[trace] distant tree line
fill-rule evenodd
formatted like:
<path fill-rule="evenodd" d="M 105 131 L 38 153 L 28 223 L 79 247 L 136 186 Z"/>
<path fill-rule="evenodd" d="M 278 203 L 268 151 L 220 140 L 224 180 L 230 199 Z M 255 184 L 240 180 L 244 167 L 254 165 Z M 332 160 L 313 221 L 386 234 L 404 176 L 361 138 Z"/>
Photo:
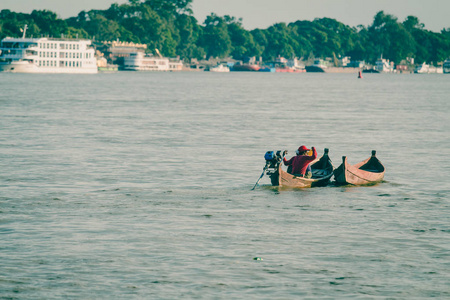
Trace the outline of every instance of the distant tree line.
<path fill-rule="evenodd" d="M 106 10 L 81 11 L 77 16 L 60 20 L 54 12 L 46 10 L 34 10 L 31 14 L 17 13 L 6 10 L 0 11 L 0 37 L 21 35 L 20 29 L 28 25 L 27 36 L 41 37 L 40 36 L 77 38 L 87 38 L 99 41 L 111 41 L 116 40 L 147 44 L 149 50 L 158 49 L 165 56 L 172 57 L 178 55 L 184 59 L 222 58 L 231 57 L 238 60 L 251 56 L 261 57 L 265 60 L 271 60 L 280 55 L 287 58 L 299 57 L 304 59 L 349 56 L 354 60 L 373 62 L 381 56 L 397 63 L 408 57 L 415 58 L 416 62 L 441 62 L 450 56 L 450 28 L 444 29 L 439 33 L 426 30 L 417 17 L 409 16 L 401 23 L 395 16 L 380 11 L 376 14 L 372 24 L 367 27 L 362 25 L 351 27 L 331 18 L 318 18 L 313 21 L 298 21 L 291 23 L 278 23 L 264 29 L 245 30 L 242 25 L 242 20 L 229 16 L 219 16 L 213 13 L 201 24 L 196 20 L 191 9 L 193 0 L 130 0 L 125 4 L 113 4 Z"/>

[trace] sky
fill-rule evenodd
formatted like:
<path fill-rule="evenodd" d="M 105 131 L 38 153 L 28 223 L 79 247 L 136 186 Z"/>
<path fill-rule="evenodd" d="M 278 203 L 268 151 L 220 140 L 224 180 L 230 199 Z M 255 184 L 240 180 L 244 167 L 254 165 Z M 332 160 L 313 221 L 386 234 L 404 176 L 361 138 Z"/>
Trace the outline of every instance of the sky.
<path fill-rule="evenodd" d="M 450 0 L 194 0 L 192 6 L 196 19 L 202 24 L 206 17 L 213 12 L 220 16 L 228 15 L 243 19 L 242 24 L 248 31 L 256 28 L 265 29 L 275 23 L 284 22 L 288 23 L 300 20 L 312 20 L 325 17 L 331 18 L 350 26 L 363 25 L 367 26 L 371 24 L 376 13 L 382 10 L 387 14 L 395 15 L 401 23 L 408 16 L 415 16 L 419 18 L 420 22 L 425 24 L 425 29 L 438 32 L 445 28 L 450 28 Z M 126 4 L 129 0 L 0 0 L 0 10 L 7 9 L 17 12 L 29 13 L 35 9 L 41 10 L 46 9 L 53 11 L 61 18 L 76 16 L 82 10 L 100 9 L 105 10 L 113 3 Z"/>

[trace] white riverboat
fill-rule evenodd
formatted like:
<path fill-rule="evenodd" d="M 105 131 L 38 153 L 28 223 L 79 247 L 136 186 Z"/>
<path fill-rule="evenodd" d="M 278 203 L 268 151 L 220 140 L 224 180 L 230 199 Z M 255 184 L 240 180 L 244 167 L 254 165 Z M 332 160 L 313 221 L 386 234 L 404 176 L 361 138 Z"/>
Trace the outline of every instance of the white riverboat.
<path fill-rule="evenodd" d="M 229 67 L 222 64 L 218 64 L 218 65 L 211 67 L 208 69 L 207 70 L 207 71 L 214 72 L 222 72 L 220 73 L 226 72 L 230 72 L 230 68 Z"/>
<path fill-rule="evenodd" d="M 149 55 L 146 55 L 142 52 L 134 52 L 130 53 L 129 57 L 125 57 L 124 62 L 124 70 L 135 71 L 181 71 L 183 66 L 182 62 L 178 60 L 172 60 L 166 57 Z"/>
<path fill-rule="evenodd" d="M 382 57 L 378 59 L 375 64 L 375 70 L 379 72 L 380 73 L 390 73 L 394 72 L 394 68 L 393 64 L 388 61 L 390 60 L 383 59 Z"/>
<path fill-rule="evenodd" d="M 391 73 L 395 72 L 393 62 L 388 62 L 390 61 L 381 57 L 380 57 L 372 68 L 364 68 L 363 71 L 365 73 Z"/>
<path fill-rule="evenodd" d="M 426 74 L 435 73 L 442 74 L 443 72 L 443 68 L 439 67 L 430 66 L 424 62 L 423 64 L 419 65 L 415 68 L 414 73 L 421 74 Z"/>
<path fill-rule="evenodd" d="M 97 61 L 95 57 L 95 51 L 91 45 L 91 41 L 82 39 L 46 38 L 26 38 L 26 32 L 27 26 L 25 26 L 22 38 L 15 38 L 7 37 L 2 40 L 0 44 L 0 72 L 35 73 L 97 73 Z"/>

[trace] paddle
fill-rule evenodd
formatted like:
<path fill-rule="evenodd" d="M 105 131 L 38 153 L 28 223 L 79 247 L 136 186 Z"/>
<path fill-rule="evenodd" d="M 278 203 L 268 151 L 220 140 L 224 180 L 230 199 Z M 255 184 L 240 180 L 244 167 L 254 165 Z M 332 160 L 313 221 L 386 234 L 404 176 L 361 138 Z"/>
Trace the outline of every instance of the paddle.
<path fill-rule="evenodd" d="M 263 171 L 261 175 L 257 181 L 254 186 L 251 190 L 254 190 L 258 184 L 260 180 L 261 180 L 265 173 L 268 167 L 268 165 L 267 163 L 263 169 Z"/>

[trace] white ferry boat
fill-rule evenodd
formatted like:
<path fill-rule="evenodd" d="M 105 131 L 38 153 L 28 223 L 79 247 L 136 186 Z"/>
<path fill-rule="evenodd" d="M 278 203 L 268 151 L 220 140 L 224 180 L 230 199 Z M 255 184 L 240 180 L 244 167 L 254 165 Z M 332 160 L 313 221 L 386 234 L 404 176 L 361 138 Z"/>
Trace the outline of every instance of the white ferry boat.
<path fill-rule="evenodd" d="M 214 72 L 230 72 L 230 68 L 229 67 L 222 64 L 218 64 L 218 65 L 211 67 L 208 69 L 207 70 L 207 71 Z"/>
<path fill-rule="evenodd" d="M 7 37 L 2 40 L 0 44 L 0 72 L 35 73 L 97 73 L 97 62 L 95 56 L 95 51 L 91 45 L 91 41 L 79 39 L 33 38 L 26 38 L 26 32 L 27 26 L 25 26 L 24 32 L 22 38 L 15 38 Z"/>
<path fill-rule="evenodd" d="M 380 57 L 372 68 L 364 68 L 362 72 L 367 73 L 391 73 L 395 72 L 393 63 L 386 59 L 384 59 L 381 57 Z"/>
<path fill-rule="evenodd" d="M 131 71 L 181 71 L 183 66 L 182 62 L 178 60 L 175 61 L 165 57 L 160 56 L 146 55 L 142 52 L 134 52 L 130 53 L 129 57 L 125 57 L 124 62 L 124 69 Z"/>
<path fill-rule="evenodd" d="M 415 71 L 414 69 L 414 73 L 429 73 L 429 65 L 424 62 L 423 64 L 416 66 Z"/>
<path fill-rule="evenodd" d="M 393 64 L 390 63 L 389 60 L 384 59 L 381 57 L 376 61 L 374 69 L 380 73 L 390 73 L 394 72 L 394 68 Z"/>

